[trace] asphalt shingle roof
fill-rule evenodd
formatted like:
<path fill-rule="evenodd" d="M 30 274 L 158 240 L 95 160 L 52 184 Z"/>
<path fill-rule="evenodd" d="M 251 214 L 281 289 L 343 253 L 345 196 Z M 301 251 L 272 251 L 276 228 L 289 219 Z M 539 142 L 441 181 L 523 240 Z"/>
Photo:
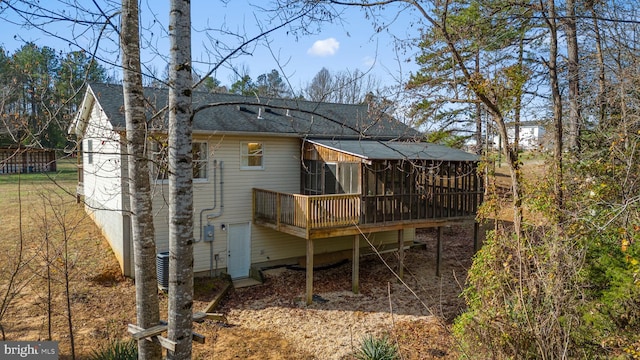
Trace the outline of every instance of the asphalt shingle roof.
<path fill-rule="evenodd" d="M 423 160 L 446 161 L 479 161 L 479 156 L 461 150 L 455 149 L 441 145 L 421 142 L 395 141 L 354 140 L 309 139 L 309 142 L 318 144 L 322 146 L 370 160 Z"/>
<path fill-rule="evenodd" d="M 290 99 L 281 99 L 250 97 L 231 94 L 213 94 L 195 91 L 193 95 L 193 108 L 197 110 L 193 123 L 193 131 L 232 133 L 270 133 L 305 137 L 343 139 L 373 138 L 378 139 L 419 139 L 422 135 L 417 131 L 383 113 L 370 112 L 367 105 L 355 105 L 313 102 Z M 118 85 L 100 84 L 91 84 L 90 87 L 115 129 L 125 129 L 122 86 Z M 145 88 L 145 95 L 149 102 L 149 115 L 156 113 L 168 104 L 168 89 Z M 168 112 L 164 111 L 153 125 L 166 128 Z"/>

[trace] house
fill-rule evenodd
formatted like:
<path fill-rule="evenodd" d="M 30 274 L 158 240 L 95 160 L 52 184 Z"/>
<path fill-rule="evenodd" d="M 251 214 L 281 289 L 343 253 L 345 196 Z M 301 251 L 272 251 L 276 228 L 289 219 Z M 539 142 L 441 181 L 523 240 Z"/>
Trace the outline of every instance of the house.
<path fill-rule="evenodd" d="M 546 132 L 544 127 L 538 121 L 527 121 L 525 122 L 521 122 L 519 128 L 519 148 L 523 150 L 533 150 L 543 145 L 543 139 Z M 509 143 L 513 143 L 515 139 L 515 127 L 513 123 L 509 123 L 507 126 L 507 132 Z M 500 135 L 495 135 L 493 142 L 494 148 L 499 148 L 501 141 Z"/>
<path fill-rule="evenodd" d="M 383 113 L 379 113 L 368 106 L 308 102 L 292 99 L 274 99 L 194 92 L 193 148 L 194 176 L 194 272 L 207 274 L 225 271 L 233 278 L 248 277 L 252 269 L 279 264 L 295 263 L 303 259 L 307 269 L 307 302 L 311 301 L 314 262 L 330 254 L 353 253 L 353 284 L 356 292 L 360 251 L 369 247 L 363 236 L 380 249 L 403 249 L 414 240 L 415 228 L 467 223 L 473 224 L 483 191 L 482 178 L 476 174 L 478 157 L 462 151 L 420 142 L 421 134 Z M 125 129 L 122 88 L 116 85 L 91 84 L 87 88 L 81 108 L 71 128 L 82 142 L 81 189 L 86 208 L 109 241 L 125 275 L 131 275 L 133 268 L 125 149 L 122 144 Z M 152 172 L 154 221 L 158 253 L 168 250 L 168 193 L 165 167 L 166 133 L 166 114 L 162 109 L 167 103 L 168 90 L 147 88 L 149 116 L 149 155 L 156 165 Z"/>

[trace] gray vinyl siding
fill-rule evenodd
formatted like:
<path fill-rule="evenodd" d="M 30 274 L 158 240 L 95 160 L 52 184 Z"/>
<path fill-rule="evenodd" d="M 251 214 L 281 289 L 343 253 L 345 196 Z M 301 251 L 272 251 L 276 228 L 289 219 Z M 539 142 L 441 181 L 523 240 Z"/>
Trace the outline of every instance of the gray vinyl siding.
<path fill-rule="evenodd" d="M 258 263 L 306 256 L 306 240 L 288 235 L 270 229 L 254 226 L 253 239 L 259 239 L 259 241 L 255 241 L 252 250 L 252 263 Z M 353 236 L 343 236 L 330 238 L 314 240 L 314 254 L 317 255 L 352 249 L 353 241 Z M 370 248 L 369 241 L 373 245 L 377 247 L 384 244 L 397 244 L 397 231 L 386 231 L 384 232 L 365 234 L 369 242 L 364 239 L 360 240 L 360 247 L 364 249 Z M 410 242 L 414 240 L 415 229 L 405 229 L 403 236 L 403 242 Z M 256 236 L 256 230 L 261 234 Z"/>
<path fill-rule="evenodd" d="M 217 169 L 216 187 L 218 192 L 217 209 L 203 213 L 203 225 L 206 225 L 206 215 L 222 214 L 209 222 L 215 227 L 214 234 L 213 252 L 218 255 L 218 268 L 226 268 L 227 250 L 227 232 L 223 231 L 221 225 L 248 223 L 252 221 L 252 191 L 254 187 L 293 193 L 299 193 L 300 165 L 300 140 L 296 138 L 237 136 L 196 136 L 193 141 L 207 141 L 209 154 L 208 161 L 209 168 L 207 180 L 194 180 L 194 237 L 197 242 L 200 238 L 200 213 L 202 209 L 211 208 L 214 204 L 213 161 L 223 162 L 223 169 Z M 269 248 L 269 254 L 282 252 L 288 254 L 287 248 L 293 244 L 304 240 L 256 226 L 251 226 L 251 238 L 252 250 Z M 154 205 L 157 247 L 160 252 L 168 250 L 168 208 L 167 203 L 168 183 L 155 183 Z M 264 168 L 260 170 L 247 170 L 241 169 L 240 157 L 241 151 L 240 145 L 244 142 L 262 142 L 264 149 L 263 162 Z M 210 243 L 196 242 L 194 250 L 194 272 L 208 271 L 211 262 Z M 261 255 L 260 250 L 251 252 L 251 263 L 258 262 L 267 257 L 266 252 Z M 219 198 L 222 187 L 223 198 Z M 284 258 L 278 254 L 277 259 Z"/>
<path fill-rule="evenodd" d="M 223 170 L 217 169 L 216 187 L 218 192 L 217 209 L 203 213 L 203 225 L 207 224 L 206 215 L 222 214 L 209 222 L 214 226 L 213 254 L 218 256 L 217 269 L 226 269 L 227 249 L 227 232 L 222 230 L 222 225 L 248 223 L 252 221 L 252 188 L 259 188 L 288 193 L 300 193 L 300 154 L 301 144 L 299 139 L 282 137 L 220 136 L 196 136 L 193 141 L 207 141 L 209 154 L 208 161 L 208 178 L 204 180 L 194 180 L 194 237 L 196 241 L 194 249 L 194 272 L 209 271 L 211 262 L 216 267 L 215 261 L 211 261 L 210 243 L 200 242 L 200 213 L 202 209 L 212 208 L 214 204 L 213 161 L 223 162 Z M 251 264 L 301 257 L 306 255 L 306 240 L 260 226 L 251 225 Z M 154 187 L 154 198 L 155 226 L 158 251 L 168 251 L 168 184 L 164 182 L 157 182 Z M 245 170 L 241 168 L 241 145 L 245 142 L 262 142 L 264 151 L 263 160 L 264 169 L 259 170 Z M 320 254 L 351 249 L 353 236 L 315 240 L 315 253 Z M 397 242 L 397 231 L 367 234 L 373 244 L 392 243 Z M 413 240 L 413 230 L 405 230 L 405 241 Z M 367 243 L 363 240 L 360 246 L 367 247 Z M 220 197 L 221 186 L 223 190 L 223 198 Z"/>

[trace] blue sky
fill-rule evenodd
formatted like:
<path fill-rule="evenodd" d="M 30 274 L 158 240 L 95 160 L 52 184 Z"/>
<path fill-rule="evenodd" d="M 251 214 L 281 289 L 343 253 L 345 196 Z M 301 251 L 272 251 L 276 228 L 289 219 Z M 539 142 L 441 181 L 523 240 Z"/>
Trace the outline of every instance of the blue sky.
<path fill-rule="evenodd" d="M 377 18 L 392 23 L 388 30 L 375 31 L 371 19 L 366 19 L 363 11 L 359 9 L 342 9 L 341 23 L 314 25 L 312 34 L 287 34 L 287 29 L 281 29 L 266 38 L 246 47 L 242 55 L 232 59 L 219 69 L 215 75 L 223 84 L 230 84 L 232 76 L 230 66 L 247 70 L 254 80 L 259 75 L 277 69 L 288 78 L 294 88 L 301 88 L 324 66 L 332 72 L 348 70 L 370 71 L 385 85 L 395 85 L 400 75 L 406 80 L 409 71 L 415 69 L 414 63 L 405 61 L 414 57 L 409 53 L 394 52 L 395 42 L 390 34 L 402 38 L 417 36 L 418 31 L 411 23 L 417 19 L 415 14 L 389 7 Z M 224 25 L 230 33 L 243 34 L 249 39 L 259 33 L 260 26 L 264 28 L 272 27 L 277 22 L 270 22 L 267 13 L 249 5 L 246 0 L 218 1 L 192 0 L 192 21 L 193 31 L 192 52 L 196 69 L 203 73 L 210 68 L 210 64 L 218 62 L 216 58 L 229 53 L 219 45 L 223 43 L 233 48 L 244 39 L 210 30 Z M 164 72 L 168 50 L 166 31 L 168 20 L 168 1 L 142 0 L 140 9 L 143 40 L 143 63 L 160 75 Z M 0 21 L 0 43 L 11 52 L 21 46 L 24 40 L 33 41 L 40 45 L 47 45 L 64 52 L 77 49 L 65 42 L 35 29 L 26 29 L 7 21 Z M 92 47 L 96 39 L 95 31 L 82 32 L 82 25 L 47 24 L 48 31 L 63 38 L 71 34 L 81 46 Z M 101 41 L 101 57 L 117 62 L 117 53 L 113 50 L 117 41 L 115 33 L 111 33 L 108 40 Z M 23 22 L 6 9 L 0 17 L 13 19 L 16 24 Z M 220 49 L 220 54 L 213 55 L 211 50 Z M 209 39 L 220 41 L 217 45 Z M 52 7 L 59 3 L 52 1 Z M 254 4 L 264 4 L 255 0 Z"/>

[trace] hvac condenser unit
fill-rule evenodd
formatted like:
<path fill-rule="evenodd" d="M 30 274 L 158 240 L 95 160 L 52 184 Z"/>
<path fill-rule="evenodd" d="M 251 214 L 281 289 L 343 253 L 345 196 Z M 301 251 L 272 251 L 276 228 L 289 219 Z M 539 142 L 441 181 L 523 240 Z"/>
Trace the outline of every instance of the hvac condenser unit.
<path fill-rule="evenodd" d="M 169 252 L 162 252 L 157 254 L 156 261 L 157 276 L 157 280 L 158 286 L 161 290 L 166 291 L 168 290 L 169 280 Z"/>

